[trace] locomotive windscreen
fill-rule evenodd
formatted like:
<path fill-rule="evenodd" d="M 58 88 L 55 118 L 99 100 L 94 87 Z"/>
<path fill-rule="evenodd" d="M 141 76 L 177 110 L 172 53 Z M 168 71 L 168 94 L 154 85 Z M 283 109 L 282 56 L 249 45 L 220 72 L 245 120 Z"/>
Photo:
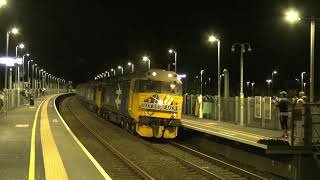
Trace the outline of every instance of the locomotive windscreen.
<path fill-rule="evenodd" d="M 153 81 L 149 80 L 137 80 L 135 83 L 135 92 L 137 92 L 144 93 L 142 92 L 148 93 L 152 93 L 150 92 L 157 93 L 165 93 L 177 95 L 181 95 L 182 93 L 182 85 L 174 82 Z"/>

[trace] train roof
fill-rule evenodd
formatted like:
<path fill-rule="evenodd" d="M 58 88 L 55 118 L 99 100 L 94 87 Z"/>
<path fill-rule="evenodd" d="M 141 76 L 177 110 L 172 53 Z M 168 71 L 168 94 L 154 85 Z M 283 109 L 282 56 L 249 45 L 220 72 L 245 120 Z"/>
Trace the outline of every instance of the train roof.
<path fill-rule="evenodd" d="M 162 69 L 151 69 L 147 71 L 141 71 L 128 74 L 112 76 L 112 77 L 105 78 L 88 82 L 89 83 L 84 83 L 89 85 L 91 84 L 93 85 L 97 83 L 98 82 L 104 82 L 106 83 L 111 82 L 124 81 L 128 80 L 135 79 L 152 80 L 157 81 L 175 82 L 180 84 L 182 83 L 178 78 L 177 73 L 173 71 L 169 71 Z"/>

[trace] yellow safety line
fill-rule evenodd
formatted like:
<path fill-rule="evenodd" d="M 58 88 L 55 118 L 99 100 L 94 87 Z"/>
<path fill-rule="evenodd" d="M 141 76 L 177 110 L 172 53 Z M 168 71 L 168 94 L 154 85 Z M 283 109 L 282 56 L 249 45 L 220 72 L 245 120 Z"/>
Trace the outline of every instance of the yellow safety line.
<path fill-rule="evenodd" d="M 258 139 L 265 138 L 270 138 L 266 136 L 258 135 L 254 134 L 243 131 L 236 130 L 228 128 L 220 127 L 215 126 L 217 125 L 213 125 L 209 126 L 200 122 L 196 122 L 184 119 L 181 120 L 184 121 L 188 122 L 192 124 L 196 124 L 204 127 L 214 128 L 218 129 L 223 130 L 231 131 L 235 133 L 235 132 L 240 134 L 246 136 L 254 138 L 260 138 Z"/>
<path fill-rule="evenodd" d="M 85 147 L 79 140 L 72 131 L 66 123 L 63 118 L 60 114 L 55 105 L 54 106 L 56 111 L 61 121 L 64 125 L 67 130 L 73 138 L 83 151 L 90 160 L 98 170 L 101 174 L 106 180 L 111 180 L 111 178 L 105 171 L 101 166 L 96 160 Z M 54 101 L 55 102 L 57 97 L 56 97 Z"/>
<path fill-rule="evenodd" d="M 43 100 L 38 107 L 36 112 L 32 129 L 31 142 L 30 154 L 29 167 L 29 174 L 28 179 L 30 180 L 34 180 L 35 178 L 35 134 L 36 130 L 37 122 L 39 111 L 42 105 L 45 101 L 46 100 Z"/>
<path fill-rule="evenodd" d="M 46 180 L 57 180 L 55 179 L 63 180 L 67 180 L 68 178 L 65 168 L 60 155 L 57 147 L 51 130 L 49 121 L 48 116 L 48 104 L 49 100 L 53 97 L 50 97 L 50 98 L 46 100 L 42 108 L 41 113 L 40 129 L 41 139 L 42 148 L 44 163 L 44 165 Z"/>

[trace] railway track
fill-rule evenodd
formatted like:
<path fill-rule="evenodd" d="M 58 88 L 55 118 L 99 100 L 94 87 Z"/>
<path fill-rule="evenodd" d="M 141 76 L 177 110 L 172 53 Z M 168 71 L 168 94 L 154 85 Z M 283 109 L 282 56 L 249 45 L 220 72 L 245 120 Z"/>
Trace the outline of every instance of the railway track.
<path fill-rule="evenodd" d="M 264 180 L 268 178 L 266 178 L 243 169 L 209 156 L 185 146 L 172 141 L 166 141 L 163 143 L 151 143 L 145 140 L 140 141 L 147 146 L 165 155 L 170 156 L 174 158 L 189 168 L 194 170 L 200 173 L 210 179 L 237 179 L 241 180 L 247 179 Z"/>
<path fill-rule="evenodd" d="M 173 165 L 171 168 L 182 169 L 186 172 L 188 179 L 267 179 L 265 178 L 245 170 L 209 156 L 177 143 L 170 141 L 165 141 L 165 143 L 159 143 L 159 140 L 155 143 L 143 139 L 139 137 L 136 137 L 124 132 L 120 127 L 113 125 L 114 129 L 121 130 L 121 134 L 132 141 L 139 144 L 139 147 L 142 149 L 146 147 L 159 154 L 162 156 L 157 155 L 156 159 L 162 159 L 166 158 L 170 160 Z M 121 175 L 120 171 L 126 172 L 129 166 L 130 168 L 132 177 L 143 179 L 156 179 L 141 169 L 147 169 L 144 165 L 138 166 L 137 157 L 131 156 L 130 158 L 130 153 L 123 154 L 119 151 L 110 143 L 97 132 L 91 128 L 85 123 L 74 113 L 72 111 L 69 102 L 70 98 L 68 101 L 68 109 L 78 121 L 100 141 L 112 154 L 108 155 L 108 159 L 117 157 L 116 164 L 121 161 L 120 165 L 114 165 L 117 167 L 106 167 L 110 171 L 114 170 L 120 175 L 118 179 L 129 179 L 125 176 L 131 177 L 127 175 Z M 155 174 L 156 173 L 150 173 L 158 179 L 163 179 L 163 177 Z M 93 113 L 89 113 L 102 121 L 109 124 Z M 163 169 L 169 167 L 160 167 Z M 130 160 L 131 158 L 135 163 Z M 154 154 L 149 156 L 155 156 Z"/>
<path fill-rule="evenodd" d="M 115 148 L 97 133 L 88 126 L 75 114 L 72 111 L 69 103 L 70 99 L 68 97 L 66 104 L 67 108 L 69 112 L 74 118 L 75 119 L 81 123 L 81 125 L 89 131 L 105 148 L 104 157 L 110 162 L 108 167 L 107 168 L 107 172 L 115 179 L 143 179 L 154 180 L 154 178 L 147 173 L 129 159 L 119 151 Z"/>
<path fill-rule="evenodd" d="M 219 174 L 220 174 L 224 177 L 234 177 L 237 179 L 250 179 L 263 180 L 268 179 L 259 175 L 238 167 L 231 164 L 212 157 L 200 152 L 183 145 L 172 141 L 169 141 L 170 144 L 184 151 L 185 152 L 192 154 L 198 158 L 195 160 L 199 162 L 206 161 L 206 163 L 211 163 L 206 168 L 213 165 L 213 171 L 215 171 Z"/>

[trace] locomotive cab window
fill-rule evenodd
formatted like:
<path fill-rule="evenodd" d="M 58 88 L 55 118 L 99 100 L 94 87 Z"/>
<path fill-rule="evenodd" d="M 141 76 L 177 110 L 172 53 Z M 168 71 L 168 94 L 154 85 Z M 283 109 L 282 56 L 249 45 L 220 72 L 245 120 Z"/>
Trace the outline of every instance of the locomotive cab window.
<path fill-rule="evenodd" d="M 167 93 L 171 94 L 180 95 L 182 94 L 182 89 L 181 84 L 179 84 L 175 82 L 154 81 L 148 80 L 137 80 L 135 83 L 135 92 L 137 92 L 144 93 L 142 92 L 149 93 L 151 92 L 156 93 Z"/>

